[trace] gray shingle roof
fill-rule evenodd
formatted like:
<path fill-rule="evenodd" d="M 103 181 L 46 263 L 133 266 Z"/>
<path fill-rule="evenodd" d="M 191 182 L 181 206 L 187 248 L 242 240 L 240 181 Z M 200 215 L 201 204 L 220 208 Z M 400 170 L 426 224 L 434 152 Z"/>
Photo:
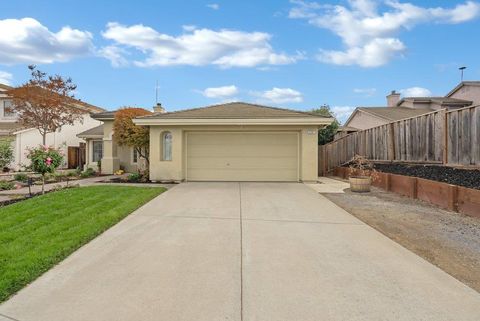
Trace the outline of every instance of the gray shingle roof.
<path fill-rule="evenodd" d="M 77 133 L 77 137 L 84 137 L 86 138 L 94 136 L 103 136 L 104 132 L 103 124 L 89 129 L 78 134 Z"/>
<path fill-rule="evenodd" d="M 403 119 L 417 116 L 428 113 L 434 111 L 430 109 L 417 109 L 405 107 L 359 107 L 358 109 L 365 112 L 375 115 L 379 117 L 387 120 L 394 121 Z"/>
<path fill-rule="evenodd" d="M 474 102 L 461 99 L 446 97 L 405 97 L 398 102 L 397 106 L 401 105 L 403 101 L 425 102 L 432 102 L 437 103 L 443 105 L 447 104 L 448 105 L 454 105 L 467 106 L 472 104 Z"/>
<path fill-rule="evenodd" d="M 141 118 L 154 119 L 242 119 L 283 118 L 330 118 L 328 117 L 312 113 L 288 109 L 265 106 L 254 104 L 239 102 L 233 102 L 229 103 L 221 104 L 198 108 L 182 110 L 173 112 L 162 113 L 158 113 L 148 116 L 141 117 Z"/>

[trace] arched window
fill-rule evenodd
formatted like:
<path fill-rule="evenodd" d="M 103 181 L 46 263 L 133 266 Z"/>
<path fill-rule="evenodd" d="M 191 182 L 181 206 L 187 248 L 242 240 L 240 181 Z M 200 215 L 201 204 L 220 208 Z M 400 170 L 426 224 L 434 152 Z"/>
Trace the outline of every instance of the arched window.
<path fill-rule="evenodd" d="M 164 132 L 162 135 L 162 160 L 165 161 L 171 161 L 172 159 L 172 134 L 169 132 Z"/>

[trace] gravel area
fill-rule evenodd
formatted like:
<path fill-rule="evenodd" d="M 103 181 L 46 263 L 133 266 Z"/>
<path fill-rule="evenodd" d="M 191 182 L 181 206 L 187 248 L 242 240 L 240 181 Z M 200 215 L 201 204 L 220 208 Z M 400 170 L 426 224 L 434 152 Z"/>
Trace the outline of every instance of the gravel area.
<path fill-rule="evenodd" d="M 397 163 L 393 164 L 380 164 L 378 163 L 374 165 L 376 170 L 383 172 L 417 177 L 462 186 L 469 188 L 480 189 L 480 170 L 472 169 L 462 169 L 436 165 L 421 165 L 401 164 Z"/>
<path fill-rule="evenodd" d="M 480 292 L 480 219 L 470 217 L 437 208 L 418 200 L 411 199 L 373 188 L 371 193 L 351 193 L 348 188 L 344 194 L 338 193 L 321 193 L 329 199 L 361 220 L 408 249 L 440 268 L 474 289 Z"/>

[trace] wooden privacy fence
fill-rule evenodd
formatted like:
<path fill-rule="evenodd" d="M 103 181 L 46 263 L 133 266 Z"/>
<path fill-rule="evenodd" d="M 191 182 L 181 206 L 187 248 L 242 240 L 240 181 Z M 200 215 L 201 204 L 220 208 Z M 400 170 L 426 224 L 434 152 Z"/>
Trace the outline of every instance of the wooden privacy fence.
<path fill-rule="evenodd" d="M 338 139 L 330 143 L 319 147 L 319 171 L 324 173 L 351 160 L 356 155 L 362 155 L 371 160 L 387 161 L 431 163 L 441 163 L 451 165 L 469 165 L 480 166 L 480 105 L 448 111 L 444 109 L 401 120 L 353 133 Z"/>

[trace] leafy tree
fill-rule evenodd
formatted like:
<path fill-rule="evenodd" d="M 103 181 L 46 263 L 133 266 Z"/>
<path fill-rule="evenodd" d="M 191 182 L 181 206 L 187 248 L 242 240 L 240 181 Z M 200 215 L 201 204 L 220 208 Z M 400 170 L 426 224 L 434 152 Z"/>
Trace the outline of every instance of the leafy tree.
<path fill-rule="evenodd" d="M 52 147 L 42 145 L 36 148 L 29 149 L 27 153 L 27 157 L 31 162 L 29 168 L 33 171 L 42 175 L 42 194 L 44 194 L 45 178 L 46 173 L 54 173 L 57 168 L 62 164 L 63 160 L 63 152 Z"/>
<path fill-rule="evenodd" d="M 142 108 L 126 107 L 119 110 L 115 113 L 115 118 L 113 126 L 114 136 L 115 139 L 120 146 L 128 146 L 133 148 L 136 152 L 138 156 L 145 159 L 148 166 L 149 162 L 149 127 L 135 125 L 132 120 L 134 118 L 151 114 L 151 112 Z"/>
<path fill-rule="evenodd" d="M 35 65 L 27 66 L 31 72 L 31 79 L 26 83 L 21 86 L 8 91 L 7 95 L 11 97 L 13 101 L 13 110 L 18 114 L 18 122 L 29 128 L 36 128 L 42 136 L 43 145 L 46 145 L 46 138 L 47 134 L 60 130 L 63 125 L 73 125 L 75 121 L 83 121 L 82 117 L 83 111 L 77 108 L 72 107 L 73 92 L 77 86 L 72 82 L 71 78 L 64 78 L 58 75 L 50 76 L 43 72 L 37 69 Z"/>
<path fill-rule="evenodd" d="M 11 140 L 6 139 L 4 140 L 0 140 L 0 170 L 4 169 L 4 168 L 8 167 L 13 160 L 14 158 L 13 149 L 11 144 Z"/>
<path fill-rule="evenodd" d="M 339 122 L 335 119 L 334 120 L 331 124 L 326 126 L 327 127 L 321 128 L 318 132 L 318 145 L 324 145 L 334 140 L 334 135 L 335 135 L 337 131 L 339 126 Z M 313 109 L 312 112 L 323 116 L 336 118 L 331 110 L 329 105 L 323 105 L 316 109 Z"/>

